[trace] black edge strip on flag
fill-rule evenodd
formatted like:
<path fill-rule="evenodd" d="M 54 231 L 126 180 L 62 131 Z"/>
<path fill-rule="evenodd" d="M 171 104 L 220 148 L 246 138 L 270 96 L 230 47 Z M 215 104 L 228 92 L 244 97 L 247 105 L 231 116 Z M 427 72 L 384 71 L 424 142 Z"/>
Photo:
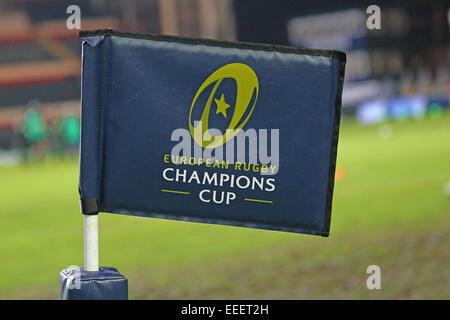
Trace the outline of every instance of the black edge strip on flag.
<path fill-rule="evenodd" d="M 78 191 L 80 198 L 80 210 L 83 215 L 97 215 L 99 212 L 99 200 L 95 198 L 84 198 L 84 195 L 82 191 L 81 184 L 78 184 Z M 98 149 L 100 144 L 100 140 L 99 138 L 97 142 L 98 147 Z M 80 158 L 81 156 L 81 145 L 80 147 Z M 100 99 L 100 105 L 102 105 L 102 101 Z M 81 83 L 82 88 L 83 87 L 83 83 Z M 102 99 L 102 97 L 99 98 Z M 83 43 L 82 46 L 84 45 Z M 81 162 L 81 157 L 80 160 Z"/>
<path fill-rule="evenodd" d="M 268 51 L 286 53 L 320 56 L 333 57 L 338 57 L 341 61 L 345 61 L 345 53 L 340 51 L 334 50 L 310 49 L 287 46 L 266 44 L 245 42 L 237 42 L 217 40 L 209 39 L 191 38 L 168 35 L 158 35 L 128 32 L 109 29 L 100 29 L 96 30 L 84 30 L 79 32 L 79 37 L 104 36 L 112 36 L 160 41 L 175 42 L 189 44 L 198 44 L 210 46 L 234 48 Z"/>
<path fill-rule="evenodd" d="M 101 76 L 100 95 L 99 118 L 98 151 L 99 149 L 98 164 L 98 171 L 99 169 L 98 182 L 99 191 L 98 193 L 99 197 L 98 201 L 99 207 L 99 212 L 101 209 L 104 197 L 104 172 L 105 154 L 104 150 L 105 142 L 104 143 L 105 137 L 104 131 L 106 110 L 107 100 L 107 94 L 106 81 L 104 80 L 108 78 L 108 75 L 106 73 L 108 69 L 109 43 L 108 38 L 103 41 L 102 51 L 103 49 L 102 56 L 103 54 L 101 70 L 100 78 Z"/>
<path fill-rule="evenodd" d="M 326 233 L 327 238 L 329 235 L 331 220 L 331 215 L 333 195 L 334 186 L 338 144 L 341 113 L 342 97 L 343 87 L 345 72 L 346 58 L 345 54 L 338 57 L 339 63 L 338 71 L 339 75 L 338 82 L 335 99 L 335 111 L 333 129 L 332 139 L 331 146 L 329 171 L 328 182 L 328 188 L 326 200 L 325 213 L 324 230 Z"/>
<path fill-rule="evenodd" d="M 97 199 L 93 198 L 85 199 L 81 198 L 80 200 L 81 212 L 84 215 L 97 215 L 99 212 L 99 204 Z"/>
<path fill-rule="evenodd" d="M 335 112 L 331 147 L 328 186 L 326 201 L 325 212 L 324 231 L 315 231 L 325 237 L 328 237 L 330 228 L 332 203 L 336 163 L 341 111 L 341 106 L 344 76 L 345 75 L 346 53 L 335 50 L 311 49 L 277 45 L 243 42 L 236 42 L 207 39 L 191 38 L 167 35 L 158 35 L 128 32 L 109 29 L 99 29 L 97 30 L 84 30 L 79 32 L 79 37 L 106 36 L 112 36 L 159 41 L 175 42 L 189 44 L 197 44 L 210 46 L 256 50 L 296 54 L 331 57 L 336 57 L 339 61 L 339 75 L 338 84 L 335 101 Z M 102 93 L 101 105 L 104 98 Z M 104 90 L 104 85 L 102 84 L 102 90 Z M 103 164 L 100 169 L 103 170 Z M 104 71 L 102 69 L 102 77 Z M 104 180 L 101 177 L 100 181 Z"/>

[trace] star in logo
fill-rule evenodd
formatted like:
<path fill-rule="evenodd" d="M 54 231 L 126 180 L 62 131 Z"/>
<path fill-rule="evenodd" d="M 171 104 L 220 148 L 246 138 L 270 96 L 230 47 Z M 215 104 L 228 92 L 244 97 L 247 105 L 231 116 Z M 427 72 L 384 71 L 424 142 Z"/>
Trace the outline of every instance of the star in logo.
<path fill-rule="evenodd" d="M 227 118 L 226 109 L 230 107 L 230 105 L 226 103 L 223 93 L 219 101 L 219 99 L 214 99 L 216 103 L 217 107 L 216 114 L 222 113 L 225 118 Z"/>

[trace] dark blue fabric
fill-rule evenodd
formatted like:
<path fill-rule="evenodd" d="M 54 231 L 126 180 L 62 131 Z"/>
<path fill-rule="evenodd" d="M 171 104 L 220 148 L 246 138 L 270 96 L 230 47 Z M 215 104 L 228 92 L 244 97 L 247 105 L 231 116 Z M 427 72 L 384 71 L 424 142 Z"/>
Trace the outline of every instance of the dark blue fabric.
<path fill-rule="evenodd" d="M 99 271 L 95 272 L 87 272 L 84 268 L 76 269 L 66 269 L 60 272 L 60 300 L 128 300 L 128 280 L 113 267 L 100 267 Z"/>
<path fill-rule="evenodd" d="M 332 51 L 305 51 L 264 46 L 208 42 L 203 43 L 188 39 L 148 37 L 109 31 L 80 33 L 83 43 L 82 116 L 82 134 L 80 164 L 80 187 L 82 197 L 99 199 L 100 211 L 104 212 L 222 224 L 305 233 L 328 236 L 329 230 L 340 111 L 340 100 L 346 55 Z M 164 154 L 169 154 L 176 143 L 170 141 L 172 130 L 179 128 L 188 128 L 190 107 L 195 94 L 205 79 L 222 66 L 235 62 L 247 64 L 256 72 L 259 82 L 259 93 L 254 110 L 244 128 L 280 129 L 280 170 L 274 175 L 276 190 L 271 192 L 170 182 L 163 179 L 162 172 L 166 167 L 195 170 L 200 174 L 206 171 L 251 176 L 261 176 L 251 172 L 224 171 L 203 166 L 176 166 L 162 162 Z M 199 191 L 205 189 L 236 192 L 238 198 L 227 205 L 201 202 L 198 197 Z M 236 88 L 223 82 L 224 90 L 231 101 Z M 271 204 L 245 201 L 245 198 L 272 200 Z M 183 190 L 190 195 L 162 192 L 163 189 Z"/>

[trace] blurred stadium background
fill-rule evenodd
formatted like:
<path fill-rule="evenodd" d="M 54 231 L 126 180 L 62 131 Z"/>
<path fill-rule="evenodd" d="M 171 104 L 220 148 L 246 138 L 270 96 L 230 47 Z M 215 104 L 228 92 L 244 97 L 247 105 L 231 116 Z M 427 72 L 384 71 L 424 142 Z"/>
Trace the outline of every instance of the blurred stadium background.
<path fill-rule="evenodd" d="M 110 28 L 130 31 L 279 44 L 292 46 L 342 50 L 348 54 L 343 100 L 343 121 L 339 152 L 331 238 L 326 239 L 264 231 L 105 215 L 101 217 L 101 264 L 115 266 L 130 279 L 131 297 L 136 298 L 450 298 L 450 199 L 449 40 L 450 10 L 445 0 L 377 1 L 357 1 L 321 0 L 311 1 L 215 0 L 81 0 L 0 0 L 0 217 L 0 298 L 57 298 L 57 272 L 71 264 L 82 264 L 82 220 L 78 212 L 77 181 L 77 156 L 79 139 L 80 71 L 80 44 L 77 31 L 66 29 L 66 8 L 74 3 L 81 8 L 81 26 L 82 30 Z M 365 267 L 378 263 L 385 275 L 382 290 L 374 292 L 365 288 Z M 366 29 L 366 7 L 372 4 L 381 7 L 381 30 Z"/>

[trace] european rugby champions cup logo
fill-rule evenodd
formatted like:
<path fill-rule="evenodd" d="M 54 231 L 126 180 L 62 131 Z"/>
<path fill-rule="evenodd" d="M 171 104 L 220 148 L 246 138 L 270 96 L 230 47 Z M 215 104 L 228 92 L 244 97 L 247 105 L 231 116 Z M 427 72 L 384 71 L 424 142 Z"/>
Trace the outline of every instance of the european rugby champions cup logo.
<path fill-rule="evenodd" d="M 253 70 L 247 65 L 240 63 L 231 63 L 220 68 L 210 75 L 203 83 L 198 90 L 192 102 L 189 114 L 189 129 L 192 136 L 199 145 L 205 148 L 215 148 L 225 143 L 235 136 L 250 118 L 257 101 L 259 90 L 259 84 L 257 76 Z M 209 132 L 209 120 L 212 102 L 218 88 L 222 82 L 226 78 L 234 79 L 236 83 L 236 98 L 235 105 L 231 120 L 225 132 L 222 136 L 212 136 Z M 195 130 L 192 120 L 192 115 L 194 107 L 198 98 L 203 91 L 213 83 L 215 84 L 209 96 L 198 124 L 199 130 Z M 217 107 L 216 114 L 220 114 L 227 118 L 227 109 L 231 107 L 226 102 L 223 93 L 220 99 L 214 99 Z M 251 102 L 254 95 L 253 104 Z"/>
<path fill-rule="evenodd" d="M 199 191 L 199 198 L 202 202 L 220 204 L 227 204 L 238 199 L 238 195 L 232 189 L 250 190 L 240 200 L 272 204 L 272 200 L 251 198 L 251 191 L 259 191 L 272 192 L 276 189 L 274 175 L 278 172 L 279 164 L 279 129 L 270 129 L 270 144 L 268 130 L 260 127 L 257 131 L 253 128 L 243 129 L 254 112 L 260 89 L 258 76 L 250 66 L 242 63 L 229 63 L 216 70 L 206 78 L 194 95 L 189 111 L 189 131 L 183 128 L 176 129 L 172 132 L 171 141 L 179 142 L 172 148 L 171 154 L 163 154 L 163 163 L 173 165 L 182 165 L 178 168 L 166 167 L 162 173 L 163 179 L 173 187 L 176 182 L 178 190 L 174 190 L 168 188 L 160 191 L 190 195 L 189 191 L 179 189 L 183 188 L 182 184 L 190 184 L 208 185 L 213 188 Z M 234 95 L 223 89 L 224 81 L 234 80 L 236 91 Z M 216 120 L 227 125 L 224 132 L 209 125 Z M 202 167 L 212 168 L 212 170 L 200 171 L 196 169 Z"/>

